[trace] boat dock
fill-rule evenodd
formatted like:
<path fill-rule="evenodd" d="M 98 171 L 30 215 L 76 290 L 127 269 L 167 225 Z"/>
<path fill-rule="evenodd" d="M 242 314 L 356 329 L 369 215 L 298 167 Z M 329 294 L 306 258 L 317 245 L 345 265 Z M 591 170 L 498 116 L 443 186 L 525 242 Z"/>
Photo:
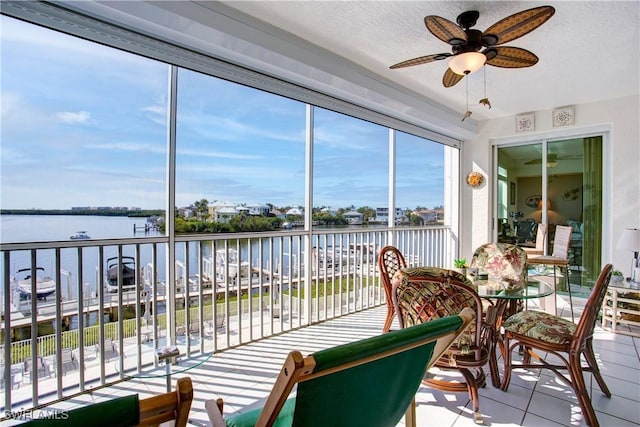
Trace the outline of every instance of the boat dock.
<path fill-rule="evenodd" d="M 96 294 L 92 293 L 82 301 L 82 313 L 85 318 L 89 318 L 100 313 L 111 315 L 117 315 L 122 300 L 122 307 L 135 307 L 138 301 L 140 305 L 140 312 L 145 313 L 148 307 L 153 312 L 153 304 L 164 305 L 167 299 L 166 283 L 162 282 L 158 284 L 157 291 L 154 295 L 147 291 L 152 288 L 146 285 L 144 290 L 140 291 L 140 296 L 136 302 L 136 291 L 126 291 L 121 294 L 106 292 L 102 295 L 103 305 Z M 213 301 L 215 292 L 215 301 L 224 299 L 225 295 L 236 296 L 239 291 L 242 295 L 248 292 L 257 293 L 261 288 L 264 293 L 270 293 L 272 283 L 267 279 L 274 276 L 274 283 L 277 283 L 275 275 L 263 275 L 262 284 L 257 273 L 250 278 L 242 278 L 239 285 L 217 281 L 214 289 L 211 281 L 203 280 L 202 296 L 205 301 Z M 52 298 L 48 301 L 37 300 L 35 314 L 38 319 L 38 323 L 47 324 L 53 324 L 56 320 L 56 305 L 60 306 L 60 319 L 67 325 L 71 324 L 71 318 L 78 316 L 79 312 L 79 299 L 69 299 L 63 300 L 58 303 Z M 15 330 L 32 326 L 32 304 L 30 300 L 18 300 L 11 304 L 11 328 Z M 198 282 L 199 278 L 195 276 L 190 278 L 188 293 L 181 279 L 176 281 L 176 294 L 177 300 L 188 298 L 195 299 L 200 297 Z M 4 322 L 0 322 L 0 331 L 4 330 Z"/>
<path fill-rule="evenodd" d="M 157 224 L 145 223 L 144 225 L 140 225 L 134 224 L 133 227 L 133 232 L 134 234 L 142 232 L 147 233 L 154 231 L 155 232 L 159 231 L 159 225 Z"/>

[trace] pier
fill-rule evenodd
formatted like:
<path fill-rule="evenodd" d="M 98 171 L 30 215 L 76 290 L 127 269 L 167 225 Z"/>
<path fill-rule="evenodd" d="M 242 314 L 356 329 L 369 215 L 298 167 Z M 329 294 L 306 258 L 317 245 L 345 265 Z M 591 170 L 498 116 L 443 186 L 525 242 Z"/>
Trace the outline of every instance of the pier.
<path fill-rule="evenodd" d="M 159 231 L 159 224 L 145 223 L 144 225 L 140 225 L 134 224 L 133 227 L 133 232 L 134 234 L 138 233 L 143 232 L 146 234 L 153 231 L 155 232 Z"/>

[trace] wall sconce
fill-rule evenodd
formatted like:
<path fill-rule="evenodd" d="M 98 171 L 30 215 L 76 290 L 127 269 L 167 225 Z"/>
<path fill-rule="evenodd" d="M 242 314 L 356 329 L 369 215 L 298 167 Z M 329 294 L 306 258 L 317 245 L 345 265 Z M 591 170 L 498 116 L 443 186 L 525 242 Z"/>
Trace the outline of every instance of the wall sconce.
<path fill-rule="evenodd" d="M 621 250 L 632 251 L 633 255 L 630 281 L 637 282 L 640 280 L 640 265 L 638 257 L 638 252 L 640 249 L 640 230 L 636 229 L 625 229 L 620 238 L 617 245 L 617 249 Z"/>

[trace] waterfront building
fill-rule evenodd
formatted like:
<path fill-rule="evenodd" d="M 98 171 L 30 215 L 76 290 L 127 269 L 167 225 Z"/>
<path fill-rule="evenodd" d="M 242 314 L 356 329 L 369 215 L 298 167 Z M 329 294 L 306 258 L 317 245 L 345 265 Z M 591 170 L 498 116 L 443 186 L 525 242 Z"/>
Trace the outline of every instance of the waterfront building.
<path fill-rule="evenodd" d="M 347 220 L 348 223 L 352 225 L 359 225 L 363 224 L 363 219 L 364 215 L 358 211 L 352 210 L 351 211 L 345 212 L 343 215 Z"/>
<path fill-rule="evenodd" d="M 389 207 L 377 207 L 376 210 L 376 222 L 388 223 L 389 218 Z M 395 213 L 394 217 L 396 222 L 401 222 L 403 217 L 405 216 L 403 209 L 399 208 L 395 208 Z"/>

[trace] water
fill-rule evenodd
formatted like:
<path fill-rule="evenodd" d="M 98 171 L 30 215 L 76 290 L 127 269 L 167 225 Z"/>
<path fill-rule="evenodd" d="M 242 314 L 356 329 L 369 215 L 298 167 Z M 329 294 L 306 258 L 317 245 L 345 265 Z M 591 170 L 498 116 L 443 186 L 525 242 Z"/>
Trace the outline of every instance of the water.
<path fill-rule="evenodd" d="M 5 243 L 59 241 L 70 241 L 70 236 L 83 229 L 93 239 L 132 238 L 159 235 L 158 231 L 145 234 L 141 232 L 134 234 L 134 226 L 143 227 L 147 218 L 110 217 L 106 216 L 8 215 L 0 215 L 0 242 Z M 60 255 L 62 274 L 61 287 L 62 299 L 75 299 L 78 294 L 78 252 L 76 248 L 61 249 Z M 83 248 L 82 284 L 85 295 L 89 292 L 96 292 L 96 285 L 104 282 L 98 275 L 99 255 L 97 247 Z M 274 264 L 279 262 L 277 258 L 282 246 L 283 274 L 289 274 L 288 269 L 289 257 L 296 261 L 298 254 L 299 238 L 276 238 L 271 241 L 273 245 Z M 242 261 L 249 261 L 252 266 L 268 266 L 270 263 L 269 238 L 263 241 L 263 259 L 259 260 L 258 241 L 252 241 L 252 259 L 248 260 L 248 245 L 246 241 L 241 242 L 240 252 Z M 55 273 L 55 251 L 47 249 L 37 250 L 36 266 L 44 268 L 47 274 L 51 276 Z M 10 274 L 14 275 L 20 269 L 29 268 L 31 264 L 30 251 L 11 251 Z M 158 280 L 165 281 L 165 245 L 158 245 L 157 266 Z M 336 239 L 327 241 L 322 238 L 314 237 L 313 246 L 342 245 L 346 247 L 347 242 L 346 235 L 336 234 Z M 140 245 L 141 268 L 152 262 L 152 245 Z M 194 273 L 198 271 L 198 264 L 196 244 L 192 243 L 190 249 L 190 272 Z M 104 270 L 108 258 L 117 256 L 117 248 L 113 246 L 104 247 Z M 123 247 L 123 256 L 135 256 L 135 246 L 130 245 Z M 184 260 L 184 244 L 176 246 L 176 259 Z M 210 247 L 205 244 L 205 258 L 209 255 Z M 0 263 L 0 277 L 2 277 L 4 264 Z M 344 231 L 348 231 L 349 227 L 341 227 Z M 0 285 L 0 296 L 4 291 Z M 230 247 L 236 245 L 232 240 Z M 344 240 L 340 240 L 339 236 L 343 236 Z M 230 240 L 234 235 L 229 235 Z"/>
<path fill-rule="evenodd" d="M 54 241 L 65 241 L 78 231 L 86 231 L 89 236 L 94 239 L 142 237 L 146 234 L 139 232 L 134 235 L 133 230 L 134 225 L 145 226 L 146 218 L 113 217 L 107 216 L 50 215 L 0 215 L 0 242 L 6 243 Z M 154 231 L 153 234 L 147 234 L 153 236 L 158 234 Z"/>
<path fill-rule="evenodd" d="M 134 226 L 143 227 L 146 222 L 146 218 L 91 216 L 19 215 L 0 215 L 0 241 L 4 244 L 8 243 L 61 241 L 72 242 L 69 237 L 79 231 L 85 231 L 93 239 L 131 239 L 136 237 L 159 236 L 159 232 L 146 233 L 142 232 L 134 233 Z M 78 276 L 78 247 L 60 249 L 60 265 L 61 271 L 60 298 L 65 301 L 72 301 L 77 299 L 80 287 L 86 298 L 96 295 L 98 286 L 103 286 L 104 278 L 99 276 L 99 252 L 97 247 L 87 247 L 82 249 L 82 280 Z M 282 238 L 278 237 L 262 240 L 262 257 L 260 261 L 259 240 L 251 239 L 251 260 L 248 259 L 249 247 L 248 240 L 241 240 L 239 251 L 242 262 L 249 261 L 251 265 L 266 268 L 282 269 L 282 274 L 289 275 L 289 268 L 294 268 L 292 274 L 298 273 L 297 257 L 305 255 L 299 249 L 303 237 L 297 236 L 291 237 L 283 234 Z M 353 236 L 348 240 L 347 235 L 351 227 L 332 228 L 335 233 L 328 236 L 314 236 L 312 245 L 316 247 L 342 246 L 346 250 L 347 245 L 355 243 Z M 52 277 L 55 273 L 56 251 L 51 249 L 38 249 L 36 255 L 36 266 L 44 268 L 47 274 Z M 31 251 L 10 251 L 10 275 L 15 275 L 17 270 L 31 267 Z M 157 264 L 156 268 L 158 280 L 164 283 L 166 275 L 166 245 L 157 245 Z M 140 244 L 140 267 L 145 267 L 152 262 L 152 244 Z M 190 242 L 190 275 L 198 272 L 197 242 Z M 117 246 L 103 246 L 104 271 L 106 271 L 108 258 L 117 256 Z M 176 260 L 184 261 L 184 245 L 179 243 L 176 247 Z M 125 245 L 122 256 L 135 256 L 135 245 Z M 98 321 L 98 313 L 93 313 L 85 320 L 89 325 Z M 70 318 L 70 329 L 77 329 L 77 315 Z M 229 247 L 235 249 L 236 242 L 233 235 L 229 233 Z M 210 257 L 211 246 L 204 245 L 203 257 Z M 0 301 L 4 301 L 5 283 L 0 283 Z M 11 301 L 15 303 L 17 292 L 11 290 Z M 0 263 L 0 277 L 4 277 L 4 263 Z M 379 228 L 371 227 L 371 239 Z M 367 234 L 358 236 L 358 241 L 367 239 Z M 165 308 L 158 306 L 158 312 L 162 312 Z M 221 243 L 218 249 L 223 248 L 225 244 Z M 218 264 L 218 272 L 223 271 Z M 44 304 L 52 304 L 50 300 Z M 275 258 L 272 262 L 270 256 Z"/>
<path fill-rule="evenodd" d="M 142 232 L 134 233 L 134 226 L 143 227 L 146 222 L 146 218 L 115 217 L 107 216 L 46 215 L 0 215 L 0 242 L 8 243 L 58 241 L 70 241 L 70 236 L 81 230 L 86 232 L 93 239 L 120 238 L 128 238 L 160 235 L 156 232 L 146 233 Z M 61 268 L 63 272 L 61 287 L 63 299 L 74 299 L 77 295 L 77 281 L 73 276 L 77 271 L 77 249 L 63 249 L 61 253 Z M 97 273 L 98 259 L 98 248 L 89 248 L 83 251 L 83 292 L 96 292 L 96 283 L 102 283 Z M 14 275 L 19 269 L 30 267 L 30 251 L 12 251 L 10 261 L 10 274 Z M 37 266 L 45 268 L 46 275 L 51 276 L 55 271 L 55 253 L 51 250 L 38 250 L 37 255 Z M 105 262 L 108 257 L 117 256 L 116 248 L 105 248 Z M 125 248 L 125 255 L 132 255 L 133 248 Z M 4 274 L 3 263 L 0 267 L 0 274 Z M 0 298 L 5 290 L 0 285 Z M 74 272 L 65 276 L 64 272 Z"/>

